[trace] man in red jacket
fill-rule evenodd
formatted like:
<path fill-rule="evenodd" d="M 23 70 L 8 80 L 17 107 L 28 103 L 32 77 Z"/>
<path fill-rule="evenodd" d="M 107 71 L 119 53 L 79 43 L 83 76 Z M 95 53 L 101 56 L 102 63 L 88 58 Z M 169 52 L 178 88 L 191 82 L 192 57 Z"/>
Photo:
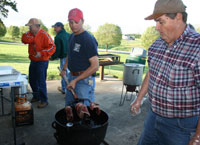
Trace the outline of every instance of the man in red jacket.
<path fill-rule="evenodd" d="M 50 36 L 47 32 L 40 28 L 40 22 L 39 20 L 35 18 L 31 18 L 26 26 L 29 26 L 29 31 L 23 34 L 22 37 L 22 41 L 24 44 L 28 44 L 28 48 L 29 58 L 31 60 L 29 68 L 29 82 L 33 92 L 33 97 L 31 101 L 32 103 L 40 101 L 40 104 L 36 107 L 41 108 L 45 107 L 48 105 L 48 101 L 46 83 L 46 78 L 48 65 L 50 56 L 55 52 L 56 48 L 54 42 Z"/>

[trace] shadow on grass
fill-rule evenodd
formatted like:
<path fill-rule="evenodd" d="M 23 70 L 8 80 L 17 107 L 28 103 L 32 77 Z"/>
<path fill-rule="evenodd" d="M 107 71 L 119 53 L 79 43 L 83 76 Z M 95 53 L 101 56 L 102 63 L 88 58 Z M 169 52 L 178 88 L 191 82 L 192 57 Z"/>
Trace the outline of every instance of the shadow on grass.
<path fill-rule="evenodd" d="M 30 61 L 28 57 L 20 56 L 5 54 L 0 54 L 0 63 L 29 63 Z"/>
<path fill-rule="evenodd" d="M 0 39 L 0 42 L 11 42 L 9 41 Z"/>
<path fill-rule="evenodd" d="M 105 66 L 105 69 L 117 70 L 118 71 L 123 71 L 124 67 L 123 65 L 112 65 L 108 66 Z"/>
<path fill-rule="evenodd" d="M 0 63 L 30 63 L 30 61 L 28 57 L 27 55 L 27 57 L 23 56 L 18 56 L 11 54 L 13 55 L 5 54 L 0 54 Z M 49 63 L 55 64 L 59 64 L 59 60 L 55 60 L 53 61 L 49 61 Z"/>

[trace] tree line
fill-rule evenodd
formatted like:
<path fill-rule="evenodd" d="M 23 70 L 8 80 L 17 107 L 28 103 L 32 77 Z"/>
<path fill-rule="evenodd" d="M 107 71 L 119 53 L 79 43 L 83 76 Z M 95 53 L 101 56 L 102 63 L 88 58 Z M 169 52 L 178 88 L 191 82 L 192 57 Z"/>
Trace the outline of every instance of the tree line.
<path fill-rule="evenodd" d="M 92 33 L 91 31 L 91 27 L 88 25 L 84 25 L 84 29 L 86 30 L 93 35 L 97 40 L 99 44 L 100 45 L 104 45 L 107 50 L 109 47 L 110 46 L 118 46 L 121 44 L 122 36 L 122 32 L 120 27 L 116 25 L 112 24 L 107 24 L 107 23 L 99 27 L 98 30 L 96 32 Z M 0 37 L 4 37 L 5 35 L 11 37 L 12 39 L 19 38 L 21 37 L 23 33 L 25 33 L 30 30 L 29 29 L 27 26 L 19 26 L 21 27 L 16 26 L 12 26 L 6 27 L 2 21 L 0 21 Z M 53 27 L 52 29 L 52 27 L 48 29 L 40 19 L 41 27 L 41 28 L 48 32 L 53 38 L 56 34 Z M 67 24 L 64 24 L 64 28 L 68 33 L 72 33 L 72 32 L 69 26 L 69 23 L 65 23 Z M 134 36 L 138 38 L 142 36 L 139 34 L 135 34 L 136 35 Z M 126 34 L 129 35 L 134 35 L 134 34 Z"/>
<path fill-rule="evenodd" d="M 111 48 L 108 46 L 119 46 L 121 43 L 122 37 L 122 33 L 121 28 L 117 25 L 112 24 L 108 24 L 106 23 L 105 25 L 99 26 L 97 32 L 92 33 L 91 31 L 91 27 L 88 25 L 84 25 L 85 30 L 86 30 L 93 35 L 94 35 L 100 45 L 105 46 L 105 50 Z M 1 18 L 7 18 L 9 10 L 8 7 L 12 9 L 17 12 L 17 4 L 15 1 L 11 0 L 0 0 L 0 37 L 2 37 L 6 35 L 6 34 L 12 38 L 17 38 L 21 37 L 23 33 L 27 32 L 29 30 L 27 26 L 19 26 L 21 27 L 16 26 L 12 26 L 6 27 L 3 22 Z M 159 33 L 156 31 L 155 26 L 152 26 L 147 28 L 145 32 L 141 35 L 142 34 L 126 34 L 126 36 L 133 36 L 140 39 L 141 37 L 141 41 L 144 48 L 148 49 L 151 44 L 159 37 Z M 45 26 L 41 20 L 40 19 L 41 24 L 41 28 L 50 33 L 50 35 L 54 37 L 56 34 L 53 28 L 49 28 L 49 29 Z M 69 26 L 69 23 L 68 23 L 64 25 L 64 29 L 69 33 L 73 33 L 72 32 Z M 200 27 L 195 30 L 200 33 Z"/>
<path fill-rule="evenodd" d="M 86 30 L 93 35 L 97 40 L 99 45 L 104 46 L 104 47 L 106 50 L 111 48 L 112 47 L 119 46 L 121 43 L 122 37 L 122 33 L 121 29 L 118 25 L 105 23 L 106 24 L 99 26 L 96 32 L 92 33 L 91 31 L 91 27 L 88 25 L 84 25 L 84 29 Z M 151 44 L 158 38 L 160 37 L 160 36 L 157 30 L 156 32 L 155 26 L 151 26 L 146 29 L 146 30 L 142 35 L 140 34 L 126 34 L 126 36 L 133 36 L 138 39 L 141 39 L 141 42 L 144 48 L 148 49 Z M 2 37 L 6 35 L 12 38 L 12 39 L 19 38 L 21 37 L 23 33 L 25 33 L 30 30 L 29 29 L 27 26 L 19 26 L 21 27 L 16 26 L 12 26 L 6 27 L 0 19 L 0 37 Z M 45 26 L 41 20 L 41 28 L 50 33 L 50 34 L 53 38 L 56 34 L 54 30 L 54 28 L 49 28 L 49 29 Z M 64 24 L 64 28 L 68 33 L 72 33 L 72 32 L 69 26 L 69 23 L 65 23 L 67 24 Z M 198 32 L 200 32 L 200 27 L 195 30 Z"/>

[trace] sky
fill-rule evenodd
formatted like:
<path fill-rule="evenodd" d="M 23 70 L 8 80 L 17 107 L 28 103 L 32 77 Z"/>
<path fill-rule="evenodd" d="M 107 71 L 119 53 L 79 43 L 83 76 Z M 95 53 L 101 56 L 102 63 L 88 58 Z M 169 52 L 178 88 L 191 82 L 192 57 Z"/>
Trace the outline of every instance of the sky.
<path fill-rule="evenodd" d="M 4 23 L 7 27 L 11 25 L 19 26 L 23 26 L 27 23 L 29 19 L 33 17 L 41 19 L 44 24 L 49 28 L 54 24 L 59 21 L 63 23 L 67 23 L 68 12 L 73 8 L 78 8 L 82 10 L 84 16 L 85 24 L 90 26 L 92 32 L 97 31 L 98 27 L 106 23 L 109 23 L 117 25 L 121 28 L 123 34 L 138 33 L 142 34 L 146 29 L 147 27 L 151 26 L 155 26 L 155 22 L 153 20 L 149 21 L 144 20 L 144 18 L 152 14 L 156 0 L 70 0 L 15 0 L 17 3 L 18 12 L 10 10 L 8 14 L 8 18 L 3 19 Z M 200 26 L 200 16 L 199 18 L 200 10 L 200 0 L 183 0 L 184 4 L 187 6 L 186 10 L 188 14 L 188 22 L 195 26 Z"/>

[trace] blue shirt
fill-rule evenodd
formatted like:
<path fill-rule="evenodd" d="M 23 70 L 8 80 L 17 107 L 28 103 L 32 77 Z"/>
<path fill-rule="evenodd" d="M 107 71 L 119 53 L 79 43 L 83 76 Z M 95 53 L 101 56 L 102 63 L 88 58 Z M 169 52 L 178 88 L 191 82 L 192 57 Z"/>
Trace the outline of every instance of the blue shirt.
<path fill-rule="evenodd" d="M 90 34 L 86 31 L 85 31 L 78 35 L 71 34 L 69 40 L 69 45 L 68 62 L 68 67 L 71 72 L 82 72 L 86 70 L 90 65 L 89 59 L 94 56 L 96 56 L 98 55 L 97 48 L 98 44 L 95 38 Z"/>

